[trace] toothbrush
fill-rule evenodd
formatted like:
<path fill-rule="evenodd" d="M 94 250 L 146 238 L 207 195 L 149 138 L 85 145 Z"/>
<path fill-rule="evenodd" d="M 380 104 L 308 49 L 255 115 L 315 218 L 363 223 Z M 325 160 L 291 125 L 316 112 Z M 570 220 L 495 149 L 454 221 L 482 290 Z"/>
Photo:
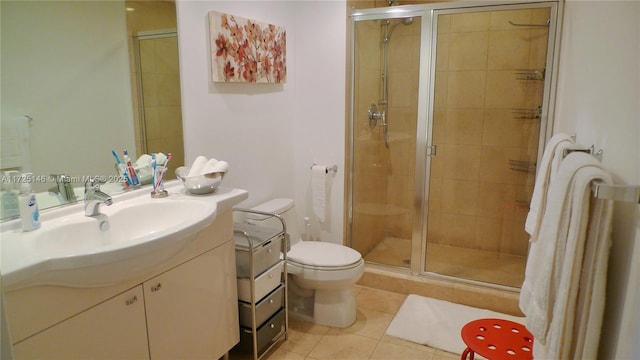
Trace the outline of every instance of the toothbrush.
<path fill-rule="evenodd" d="M 172 153 L 168 153 L 166 157 L 166 161 L 165 161 L 164 165 L 161 166 L 161 169 L 159 174 L 157 178 L 154 182 L 154 189 L 155 189 L 159 186 L 162 181 L 167 169 L 168 163 L 171 159 L 172 157 Z"/>
<path fill-rule="evenodd" d="M 156 190 L 156 181 L 155 183 L 156 175 L 156 154 L 154 153 L 152 153 L 152 164 L 151 162 L 152 170 L 152 178 L 153 192 L 157 191 Z"/>
<path fill-rule="evenodd" d="M 127 169 L 133 186 L 138 185 L 139 183 L 137 176 L 130 159 L 127 150 L 123 151 L 124 156 L 123 158 L 126 163 Z"/>
<path fill-rule="evenodd" d="M 131 181 L 129 178 L 128 174 L 115 150 L 112 150 L 112 155 L 114 156 L 117 165 L 125 179 L 125 180 L 124 184 L 126 189 L 130 189 L 130 185 Z"/>

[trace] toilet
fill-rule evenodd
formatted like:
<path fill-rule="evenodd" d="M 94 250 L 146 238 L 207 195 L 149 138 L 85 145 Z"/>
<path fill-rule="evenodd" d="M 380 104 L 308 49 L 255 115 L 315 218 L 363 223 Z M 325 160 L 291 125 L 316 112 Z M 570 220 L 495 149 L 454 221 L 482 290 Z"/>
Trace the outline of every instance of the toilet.
<path fill-rule="evenodd" d="M 289 316 L 328 326 L 344 328 L 354 323 L 356 319 L 356 305 L 352 287 L 361 277 L 365 269 L 364 261 L 358 251 L 345 246 L 326 242 L 312 241 L 303 241 L 298 230 L 296 214 L 293 200 L 281 198 L 271 200 L 252 208 L 252 210 L 276 214 L 281 216 L 285 222 L 290 244 L 290 249 L 287 253 L 288 291 Z M 247 221 L 252 224 L 268 227 L 281 228 L 281 222 L 276 218 L 247 212 Z"/>

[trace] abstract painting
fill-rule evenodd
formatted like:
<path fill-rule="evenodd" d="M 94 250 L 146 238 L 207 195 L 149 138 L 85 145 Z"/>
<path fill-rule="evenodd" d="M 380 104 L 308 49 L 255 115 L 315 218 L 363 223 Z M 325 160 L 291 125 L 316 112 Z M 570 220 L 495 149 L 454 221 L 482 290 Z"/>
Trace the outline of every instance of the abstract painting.
<path fill-rule="evenodd" d="M 212 74 L 212 81 L 217 82 L 275 83 L 284 83 L 286 79 L 286 32 L 284 28 L 228 14 L 211 11 L 209 15 Z"/>

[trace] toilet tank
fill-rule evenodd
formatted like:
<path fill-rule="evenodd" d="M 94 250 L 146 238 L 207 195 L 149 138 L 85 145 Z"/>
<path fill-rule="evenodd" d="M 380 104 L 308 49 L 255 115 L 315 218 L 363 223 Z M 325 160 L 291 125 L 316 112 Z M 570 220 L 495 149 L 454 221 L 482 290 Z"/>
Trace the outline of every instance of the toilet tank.
<path fill-rule="evenodd" d="M 301 235 L 298 229 L 295 207 L 293 199 L 283 198 L 277 198 L 258 205 L 250 209 L 252 210 L 276 214 L 281 216 L 284 220 L 286 225 L 286 229 L 289 236 L 290 246 L 301 240 Z M 246 216 L 248 222 L 255 225 L 281 229 L 281 223 L 277 218 L 259 214 L 251 213 L 247 213 Z"/>

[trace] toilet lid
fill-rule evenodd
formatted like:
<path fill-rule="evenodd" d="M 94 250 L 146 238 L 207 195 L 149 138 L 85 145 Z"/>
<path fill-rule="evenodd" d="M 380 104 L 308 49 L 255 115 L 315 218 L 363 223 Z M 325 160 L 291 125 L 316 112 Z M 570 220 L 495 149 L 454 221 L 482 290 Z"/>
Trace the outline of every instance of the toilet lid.
<path fill-rule="evenodd" d="M 293 246 L 287 254 L 287 259 L 298 263 L 306 265 L 322 267 L 335 267 L 348 266 L 361 260 L 361 254 L 357 251 L 348 247 L 336 244 L 324 242 L 302 241 Z"/>

